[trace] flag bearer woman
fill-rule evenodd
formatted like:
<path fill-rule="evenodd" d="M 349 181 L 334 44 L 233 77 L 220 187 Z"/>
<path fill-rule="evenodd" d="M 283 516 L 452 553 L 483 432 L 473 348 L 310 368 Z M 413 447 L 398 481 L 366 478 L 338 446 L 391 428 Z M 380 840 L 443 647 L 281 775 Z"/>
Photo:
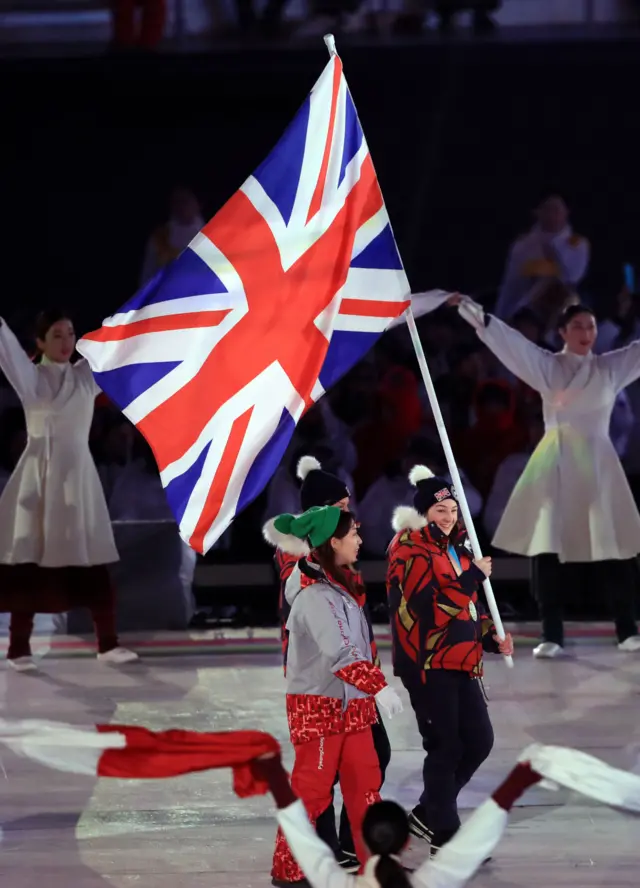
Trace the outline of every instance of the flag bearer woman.
<path fill-rule="evenodd" d="M 401 679 L 409 695 L 426 754 L 423 769 L 424 790 L 409 819 L 411 833 L 430 841 L 433 854 L 449 841 L 460 827 L 456 798 L 492 750 L 494 736 L 482 685 L 483 651 L 512 655 L 513 643 L 510 634 L 500 643 L 493 623 L 478 600 L 478 586 L 491 572 L 491 559 L 486 557 L 474 562 L 464 544 L 466 535 L 460 526 L 455 491 L 445 478 L 438 478 L 425 466 L 414 466 L 408 478 L 415 487 L 414 507 L 397 507 L 392 523 L 396 534 L 388 549 L 387 587 L 392 633 L 394 671 Z"/>
<path fill-rule="evenodd" d="M 289 638 L 287 661 L 287 710 L 291 740 L 296 752 L 291 783 L 315 826 L 317 818 L 330 807 L 335 777 L 339 777 L 359 862 L 363 865 L 369 855 L 361 837 L 361 824 L 368 805 L 379 799 L 381 773 L 370 726 L 378 720 L 376 704 L 391 717 L 402 710 L 401 701 L 372 660 L 369 627 L 348 567 L 356 562 L 361 541 L 353 515 L 334 506 L 311 508 L 300 516 L 280 515 L 264 528 L 268 540 L 282 550 L 300 552 L 302 541 L 307 558 L 300 563 L 303 572 L 287 623 Z M 272 873 L 274 884 L 288 884 L 302 881 L 304 877 L 282 834 L 278 833 Z"/>
<path fill-rule="evenodd" d="M 39 364 L 31 361 L 5 323 L 0 318 L 0 367 L 24 406 L 28 438 L 26 447 L 0 498 L 0 612 L 11 612 L 8 661 L 18 672 L 37 669 L 31 655 L 30 641 L 35 613 L 60 613 L 75 607 L 89 607 L 94 620 L 98 643 L 98 660 L 117 665 L 137 660 L 137 654 L 119 646 L 115 625 L 115 598 L 107 566 L 118 558 L 103 492 L 88 444 L 95 398 L 99 391 L 86 361 L 70 362 L 77 342 L 72 322 L 63 311 L 41 312 L 36 325 L 36 342 L 42 358 Z"/>

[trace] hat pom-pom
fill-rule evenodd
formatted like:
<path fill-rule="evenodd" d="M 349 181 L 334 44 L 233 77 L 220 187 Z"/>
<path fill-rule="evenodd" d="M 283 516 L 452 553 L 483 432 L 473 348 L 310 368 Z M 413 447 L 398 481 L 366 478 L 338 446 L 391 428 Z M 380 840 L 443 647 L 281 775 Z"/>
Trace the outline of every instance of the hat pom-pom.
<path fill-rule="evenodd" d="M 423 465 L 416 465 L 411 470 L 408 477 L 409 481 L 412 486 L 417 486 L 419 482 L 435 477 L 433 472 L 427 467 Z"/>
<path fill-rule="evenodd" d="M 302 540 L 290 533 L 295 519 L 294 515 L 281 515 L 271 519 L 264 525 L 263 532 L 264 539 L 271 545 L 287 553 L 299 558 L 309 555 L 310 549 L 305 540 Z"/>
<path fill-rule="evenodd" d="M 297 464 L 296 475 L 302 481 L 304 481 L 308 474 L 313 471 L 320 470 L 321 466 L 320 462 L 313 456 L 302 456 Z"/>

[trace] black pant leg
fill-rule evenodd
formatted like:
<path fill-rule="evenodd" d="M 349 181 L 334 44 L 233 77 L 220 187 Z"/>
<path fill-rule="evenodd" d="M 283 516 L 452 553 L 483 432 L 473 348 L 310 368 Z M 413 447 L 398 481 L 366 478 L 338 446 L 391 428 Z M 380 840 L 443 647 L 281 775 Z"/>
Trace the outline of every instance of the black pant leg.
<path fill-rule="evenodd" d="M 637 559 L 631 559 L 602 561 L 594 564 L 597 568 L 601 594 L 605 596 L 607 605 L 613 613 L 617 637 L 619 642 L 638 634 L 636 619 L 636 598 L 640 577 Z"/>
<path fill-rule="evenodd" d="M 332 801 L 328 808 L 320 815 L 316 818 L 316 831 L 318 835 L 332 850 L 337 855 L 339 851 L 338 833 L 336 827 L 336 818 L 334 805 Z M 338 775 L 335 780 L 334 787 L 338 782 Z"/>
<path fill-rule="evenodd" d="M 468 680 L 461 683 L 460 707 L 459 712 L 459 727 L 462 744 L 462 757 L 456 772 L 456 783 L 458 792 L 467 784 L 481 765 L 488 757 L 494 745 L 494 734 L 487 703 L 480 681 L 468 675 Z"/>
<path fill-rule="evenodd" d="M 371 726 L 374 744 L 378 758 L 381 774 L 381 789 L 384 782 L 385 774 L 389 764 L 391 756 L 391 750 L 389 738 L 383 721 L 378 711 L 378 722 Z M 339 835 L 338 833 L 340 849 L 350 854 L 355 854 L 355 849 L 348 816 L 344 803 L 343 805 L 340 818 Z"/>
<path fill-rule="evenodd" d="M 435 669 L 426 673 L 426 680 L 423 684 L 419 677 L 402 680 L 409 694 L 412 707 L 415 712 L 426 755 L 423 766 L 424 789 L 419 802 L 425 812 L 429 828 L 437 835 L 452 835 L 460 826 L 456 802 L 457 792 L 456 774 L 462 760 L 463 747 L 459 729 L 459 712 L 461 683 L 468 680 L 467 674 L 455 671 Z"/>
<path fill-rule="evenodd" d="M 538 605 L 540 618 L 542 623 L 542 635 L 543 641 L 556 643 L 561 646 L 564 644 L 563 619 L 563 567 L 556 554 L 543 554 L 532 557 L 532 575 L 533 595 Z"/>

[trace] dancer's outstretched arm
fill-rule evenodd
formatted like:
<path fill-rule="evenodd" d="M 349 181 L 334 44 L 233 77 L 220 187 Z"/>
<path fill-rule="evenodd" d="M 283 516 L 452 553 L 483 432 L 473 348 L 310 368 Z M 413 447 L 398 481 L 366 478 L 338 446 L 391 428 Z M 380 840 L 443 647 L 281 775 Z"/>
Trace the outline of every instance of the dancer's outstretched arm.
<path fill-rule="evenodd" d="M 542 777 L 525 762 L 517 765 L 493 795 L 478 808 L 450 841 L 439 850 L 437 856 L 424 863 L 411 878 L 416 888 L 462 888 L 500 842 L 508 821 L 508 813 L 515 802 L 529 787 L 540 781 Z"/>
<path fill-rule="evenodd" d="M 543 393 L 553 388 L 554 382 L 553 376 L 557 361 L 554 355 L 532 343 L 516 330 L 492 315 L 486 315 L 482 306 L 467 297 L 459 297 L 458 308 L 460 316 L 474 328 L 479 338 L 514 375 L 539 392 Z"/>
<path fill-rule="evenodd" d="M 35 400 L 38 375 L 37 369 L 20 344 L 15 335 L 0 317 L 0 368 L 13 388 L 23 404 Z"/>

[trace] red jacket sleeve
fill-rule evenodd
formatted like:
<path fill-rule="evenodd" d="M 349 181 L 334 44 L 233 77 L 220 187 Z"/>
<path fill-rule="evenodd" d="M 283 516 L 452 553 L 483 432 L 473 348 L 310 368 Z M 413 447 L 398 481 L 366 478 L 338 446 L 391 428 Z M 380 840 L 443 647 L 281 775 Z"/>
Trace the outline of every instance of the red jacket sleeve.
<path fill-rule="evenodd" d="M 371 663 L 366 661 L 359 661 L 343 668 L 335 673 L 337 677 L 349 684 L 353 685 L 359 690 L 369 695 L 374 696 L 385 687 L 387 683 L 382 671 Z"/>

